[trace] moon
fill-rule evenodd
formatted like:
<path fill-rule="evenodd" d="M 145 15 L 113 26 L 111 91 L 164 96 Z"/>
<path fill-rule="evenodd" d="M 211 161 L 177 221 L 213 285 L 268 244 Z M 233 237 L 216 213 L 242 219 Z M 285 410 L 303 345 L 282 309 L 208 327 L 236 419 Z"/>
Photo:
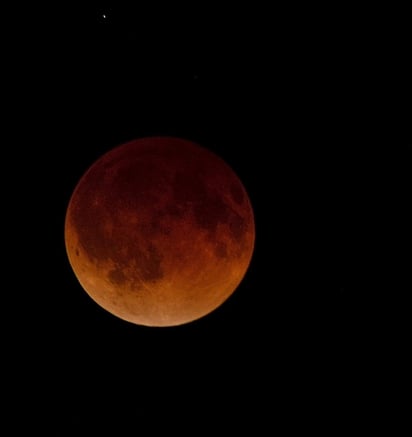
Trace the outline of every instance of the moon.
<path fill-rule="evenodd" d="M 64 229 L 65 246 L 70 265 L 80 285 L 95 302 L 114 316 L 137 325 L 160 327 L 182 325 L 204 317 L 222 305 L 238 287 L 248 270 L 253 254 L 255 239 L 255 224 L 252 206 L 244 185 L 231 167 L 221 158 L 203 146 L 185 139 L 169 137 L 144 137 L 122 144 L 107 152 L 93 163 L 79 180 L 72 193 L 66 211 Z"/>

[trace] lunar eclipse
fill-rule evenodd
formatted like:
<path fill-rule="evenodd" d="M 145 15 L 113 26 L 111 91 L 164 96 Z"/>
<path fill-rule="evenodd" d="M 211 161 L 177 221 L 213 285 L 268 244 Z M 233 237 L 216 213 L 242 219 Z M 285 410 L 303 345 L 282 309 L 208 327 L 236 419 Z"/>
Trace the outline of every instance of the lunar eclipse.
<path fill-rule="evenodd" d="M 254 248 L 255 234 L 254 216 L 250 200 L 243 184 L 232 168 L 221 158 L 206 148 L 187 140 L 169 137 L 147 137 L 124 143 L 107 152 L 93 163 L 80 179 L 72 194 L 66 211 L 64 234 L 67 255 L 75 276 L 88 295 L 100 306 L 118 318 L 139 325 L 158 327 L 181 325 L 198 319 L 212 312 L 230 297 L 242 281 L 249 267 Z"/>

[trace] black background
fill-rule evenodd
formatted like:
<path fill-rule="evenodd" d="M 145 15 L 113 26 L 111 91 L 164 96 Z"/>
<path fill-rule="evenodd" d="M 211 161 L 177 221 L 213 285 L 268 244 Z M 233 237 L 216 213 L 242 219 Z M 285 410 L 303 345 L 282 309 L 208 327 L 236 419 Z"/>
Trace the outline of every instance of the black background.
<path fill-rule="evenodd" d="M 412 143 L 410 132 L 411 68 L 409 64 L 411 33 L 400 12 L 320 9 L 294 7 L 214 9 L 204 6 L 184 7 L 157 5 L 150 8 L 110 4 L 77 8 L 61 4 L 49 7 L 32 6 L 14 14 L 5 49 L 5 124 L 11 131 L 2 173 L 13 172 L 4 182 L 10 222 L 19 229 L 11 246 L 11 285 L 5 287 L 5 357 L 12 386 L 7 402 L 17 417 L 15 425 L 29 425 L 49 436 L 112 430 L 112 435 L 142 434 L 147 426 L 155 435 L 164 427 L 196 435 L 228 425 L 230 430 L 250 428 L 254 434 L 284 430 L 350 430 L 354 427 L 395 426 L 405 413 L 400 398 L 407 363 L 410 279 L 410 204 Z M 85 170 L 106 151 L 126 141 L 150 135 L 176 136 L 192 140 L 219 154 L 240 176 L 251 198 L 256 220 L 256 245 L 251 265 L 240 287 L 225 304 L 207 317 L 183 326 L 163 329 L 140 327 L 119 320 L 96 305 L 80 287 L 68 263 L 64 243 L 64 218 L 70 195 Z"/>

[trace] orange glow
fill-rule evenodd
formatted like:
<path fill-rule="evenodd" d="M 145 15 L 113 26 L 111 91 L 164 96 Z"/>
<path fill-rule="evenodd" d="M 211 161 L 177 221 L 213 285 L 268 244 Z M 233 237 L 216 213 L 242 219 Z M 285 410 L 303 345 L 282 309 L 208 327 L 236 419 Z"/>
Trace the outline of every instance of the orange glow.
<path fill-rule="evenodd" d="M 206 149 L 188 141 L 175 138 L 156 137 L 136 140 L 117 147 L 104 155 L 93 164 L 80 180 L 73 193 L 67 209 L 65 225 L 65 240 L 68 257 L 73 270 L 81 285 L 94 301 L 114 315 L 132 323 L 149 326 L 166 326 L 179 325 L 201 318 L 221 305 L 236 289 L 246 273 L 253 253 L 255 234 L 253 211 L 247 194 L 240 180 L 224 161 Z"/>

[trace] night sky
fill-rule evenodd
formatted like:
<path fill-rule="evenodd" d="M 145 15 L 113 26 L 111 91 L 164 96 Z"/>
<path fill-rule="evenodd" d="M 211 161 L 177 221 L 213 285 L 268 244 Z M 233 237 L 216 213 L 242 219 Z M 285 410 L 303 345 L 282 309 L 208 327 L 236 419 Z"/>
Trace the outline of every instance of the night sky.
<path fill-rule="evenodd" d="M 402 14 L 379 19 L 369 11 L 329 11 L 327 20 L 320 11 L 277 7 L 271 10 L 193 8 L 122 6 L 114 4 L 76 8 L 58 6 L 17 13 L 7 68 L 12 136 L 11 158 L 19 180 L 10 198 L 13 225 L 21 219 L 18 248 L 13 247 L 12 263 L 22 267 L 9 291 L 12 306 L 5 309 L 6 362 L 10 364 L 14 384 L 9 404 L 20 418 L 15 425 L 23 427 L 25 420 L 45 435 L 68 436 L 112 430 L 112 435 L 146 435 L 147 426 L 158 435 L 162 427 L 201 436 L 203 432 L 250 427 L 254 435 L 312 430 L 352 430 L 360 420 L 362 430 L 374 425 L 386 426 L 394 421 L 388 399 L 397 399 L 407 361 L 411 253 L 410 210 L 412 149 L 411 122 L 412 73 L 408 57 L 412 31 L 401 22 Z M 193 323 L 174 328 L 146 328 L 125 322 L 100 309 L 82 290 L 69 265 L 64 246 L 64 217 L 71 193 L 86 169 L 103 153 L 128 140 L 153 135 L 175 136 L 195 141 L 218 154 L 235 170 L 247 189 L 255 212 L 256 240 L 254 256 L 244 280 L 232 297 L 213 313 Z M 394 408 L 402 416 L 402 404 Z"/>

